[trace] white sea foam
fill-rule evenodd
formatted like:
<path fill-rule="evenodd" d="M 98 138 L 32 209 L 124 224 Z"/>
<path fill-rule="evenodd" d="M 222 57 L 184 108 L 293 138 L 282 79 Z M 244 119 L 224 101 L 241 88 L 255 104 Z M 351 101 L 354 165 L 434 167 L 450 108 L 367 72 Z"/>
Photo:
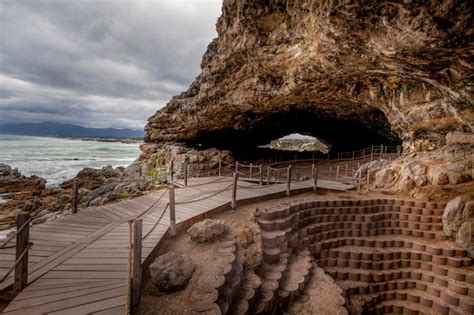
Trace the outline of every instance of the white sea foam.
<path fill-rule="evenodd" d="M 86 167 L 96 168 L 100 168 L 107 165 L 118 166 L 125 166 L 129 165 L 139 156 L 140 152 L 138 144 L 128 144 L 112 142 L 102 142 L 65 139 L 22 136 L 0 135 L 0 163 L 5 163 L 17 169 L 25 175 L 35 175 L 43 177 L 47 179 L 49 185 L 56 185 L 75 176 L 81 170 Z"/>

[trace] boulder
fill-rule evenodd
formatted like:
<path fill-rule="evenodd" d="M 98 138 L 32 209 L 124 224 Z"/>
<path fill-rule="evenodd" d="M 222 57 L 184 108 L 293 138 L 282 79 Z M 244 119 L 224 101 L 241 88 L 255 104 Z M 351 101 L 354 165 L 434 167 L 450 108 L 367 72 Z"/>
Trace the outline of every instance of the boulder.
<path fill-rule="evenodd" d="M 445 170 L 438 168 L 434 170 L 432 176 L 432 184 L 435 185 L 445 185 L 449 184 L 449 179 L 447 174 Z"/>
<path fill-rule="evenodd" d="M 187 231 L 193 241 L 198 242 L 205 242 L 213 239 L 221 235 L 225 232 L 225 223 L 221 220 L 206 219 L 197 223 L 196 223 L 190 227 Z"/>
<path fill-rule="evenodd" d="M 471 180 L 471 176 L 469 174 L 461 172 L 457 172 L 451 171 L 452 172 L 448 172 L 447 176 L 448 176 L 450 185 L 451 184 L 460 184 Z"/>
<path fill-rule="evenodd" d="M 190 256 L 181 253 L 173 252 L 169 252 L 158 257 L 149 267 L 151 280 L 159 290 L 166 291 L 175 291 L 184 288 L 193 274 L 195 267 L 195 265 Z"/>
<path fill-rule="evenodd" d="M 459 228 L 462 222 L 463 211 L 466 201 L 463 196 L 459 196 L 450 201 L 446 206 L 443 212 L 442 218 L 443 228 L 443 232 L 448 236 L 454 236 Z"/>
<path fill-rule="evenodd" d="M 457 233 L 456 238 L 456 244 L 460 246 L 466 250 L 471 258 L 474 258 L 474 219 L 470 220 L 462 223 Z"/>

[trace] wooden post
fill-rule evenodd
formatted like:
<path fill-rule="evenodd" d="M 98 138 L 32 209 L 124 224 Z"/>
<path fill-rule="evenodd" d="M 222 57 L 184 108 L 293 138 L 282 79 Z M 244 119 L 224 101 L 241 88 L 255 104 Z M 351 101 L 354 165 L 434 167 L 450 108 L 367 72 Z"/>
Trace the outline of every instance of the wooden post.
<path fill-rule="evenodd" d="M 170 234 L 173 240 L 176 236 L 176 228 L 175 209 L 175 201 L 174 184 L 171 184 L 169 187 L 169 195 L 170 215 Z"/>
<path fill-rule="evenodd" d="M 187 186 L 188 186 L 188 165 L 186 161 L 184 164 L 184 185 Z"/>
<path fill-rule="evenodd" d="M 312 161 L 314 164 L 315 160 L 315 153 L 312 153 Z"/>
<path fill-rule="evenodd" d="M 331 180 L 332 170 L 332 165 L 329 169 L 329 180 Z"/>
<path fill-rule="evenodd" d="M 252 179 L 253 175 L 253 163 L 250 163 L 250 173 L 249 178 Z"/>
<path fill-rule="evenodd" d="M 142 268 L 141 264 L 142 250 L 142 219 L 138 219 L 134 221 L 134 235 L 133 250 L 132 289 L 132 295 L 131 297 L 132 301 L 131 305 L 133 309 L 138 306 L 140 302 L 140 295 L 142 284 Z"/>
<path fill-rule="evenodd" d="M 218 174 L 219 178 L 221 176 L 222 164 L 222 160 L 220 157 L 218 164 Z"/>
<path fill-rule="evenodd" d="M 173 181 L 174 179 L 174 162 L 172 159 L 170 162 L 170 180 Z"/>
<path fill-rule="evenodd" d="M 367 192 L 371 191 L 370 190 L 370 169 L 367 169 Z"/>
<path fill-rule="evenodd" d="M 361 194 L 361 187 L 362 177 L 362 173 L 359 169 L 358 185 L 358 193 Z"/>
<path fill-rule="evenodd" d="M 316 192 L 317 190 L 318 171 L 318 168 L 313 164 L 312 170 L 313 184 L 313 191 Z"/>
<path fill-rule="evenodd" d="M 75 177 L 73 181 L 72 192 L 72 209 L 71 207 L 72 214 L 73 214 L 77 213 L 78 203 L 78 189 L 77 180 Z"/>
<path fill-rule="evenodd" d="M 380 161 L 382 159 L 384 150 L 384 146 L 385 145 L 381 144 L 380 153 Z"/>
<path fill-rule="evenodd" d="M 339 175 L 340 167 L 339 164 L 336 168 L 336 181 L 340 180 L 339 179 Z"/>
<path fill-rule="evenodd" d="M 291 165 L 289 165 L 287 169 L 287 184 L 286 195 L 289 196 L 291 195 Z"/>
<path fill-rule="evenodd" d="M 356 159 L 355 158 L 355 151 L 352 151 L 352 160 Z"/>
<path fill-rule="evenodd" d="M 338 152 L 338 161 L 340 161 L 340 152 Z"/>
<path fill-rule="evenodd" d="M 259 184 L 260 186 L 263 185 L 263 166 L 261 163 L 259 166 L 259 174 L 260 172 L 259 180 Z"/>
<path fill-rule="evenodd" d="M 329 151 L 327 154 L 327 158 L 328 162 L 330 158 L 329 154 L 330 155 Z"/>
<path fill-rule="evenodd" d="M 233 179 L 232 196 L 231 207 L 232 209 L 236 209 L 236 199 L 237 191 L 238 177 L 238 173 L 236 172 L 234 172 Z"/>
<path fill-rule="evenodd" d="M 30 215 L 28 212 L 19 212 L 17 219 L 17 232 L 24 224 L 26 226 L 17 234 L 16 239 L 16 260 L 20 259 L 23 254 L 23 257 L 16 267 L 15 270 L 13 289 L 14 293 L 18 293 L 22 291 L 26 286 L 28 282 L 28 262 L 29 230 L 29 223 L 28 223 Z"/>
<path fill-rule="evenodd" d="M 271 175 L 271 167 L 269 164 L 267 167 L 267 185 L 271 184 L 270 183 Z"/>
<path fill-rule="evenodd" d="M 364 148 L 363 147 L 362 157 L 365 158 L 365 153 L 366 149 Z"/>
<path fill-rule="evenodd" d="M 372 163 L 373 159 L 374 152 L 373 149 L 373 145 L 372 148 L 370 156 L 370 160 Z"/>
<path fill-rule="evenodd" d="M 348 163 L 346 163 L 345 171 L 345 175 L 347 178 L 348 174 Z"/>

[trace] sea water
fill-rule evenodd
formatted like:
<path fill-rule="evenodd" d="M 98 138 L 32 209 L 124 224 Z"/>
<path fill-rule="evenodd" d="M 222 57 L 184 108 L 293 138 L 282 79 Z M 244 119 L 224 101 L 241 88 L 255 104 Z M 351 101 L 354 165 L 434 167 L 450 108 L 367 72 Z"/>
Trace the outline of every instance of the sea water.
<path fill-rule="evenodd" d="M 45 178 L 48 186 L 54 186 L 74 177 L 79 171 L 86 167 L 97 168 L 101 168 L 107 165 L 112 165 L 113 167 L 130 165 L 140 155 L 139 144 L 128 144 L 116 142 L 103 142 L 74 139 L 5 135 L 0 135 L 0 163 L 4 163 L 9 165 L 13 168 L 17 168 L 23 174 L 28 176 L 35 175 Z"/>

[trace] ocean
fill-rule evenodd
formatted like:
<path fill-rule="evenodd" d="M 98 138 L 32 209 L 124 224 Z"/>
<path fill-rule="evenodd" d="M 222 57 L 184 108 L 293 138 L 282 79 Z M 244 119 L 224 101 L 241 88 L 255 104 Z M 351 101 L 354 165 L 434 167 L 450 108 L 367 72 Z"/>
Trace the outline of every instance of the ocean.
<path fill-rule="evenodd" d="M 4 163 L 16 168 L 24 175 L 36 175 L 47 179 L 47 186 L 54 186 L 74 177 L 79 171 L 86 167 L 97 168 L 101 168 L 107 165 L 112 165 L 113 167 L 130 165 L 140 155 L 139 144 L 127 144 L 116 142 L 107 142 L 89 141 L 58 138 L 23 136 L 6 135 L 0 135 L 0 163 Z"/>

